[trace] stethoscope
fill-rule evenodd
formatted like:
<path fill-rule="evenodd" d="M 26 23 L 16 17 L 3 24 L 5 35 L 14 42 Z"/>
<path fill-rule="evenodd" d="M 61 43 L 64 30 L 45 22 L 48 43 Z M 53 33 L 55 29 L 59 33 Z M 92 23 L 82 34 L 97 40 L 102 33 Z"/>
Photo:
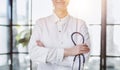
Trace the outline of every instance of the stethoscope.
<path fill-rule="evenodd" d="M 83 68 L 84 68 L 85 58 L 84 54 L 78 54 L 80 55 L 76 55 L 73 60 L 72 70 L 73 70 L 75 61 L 77 56 L 79 57 L 79 65 L 78 70 L 80 70 L 81 68 L 81 55 L 83 58 Z M 74 45 L 76 46 L 76 44 L 73 38 L 74 35 L 77 34 L 81 36 L 82 38 L 82 44 L 84 44 L 84 40 L 85 40 L 83 35 L 79 32 L 73 32 L 71 35 L 71 39 Z M 82 69 L 82 70 L 83 70 L 83 69 Z"/>

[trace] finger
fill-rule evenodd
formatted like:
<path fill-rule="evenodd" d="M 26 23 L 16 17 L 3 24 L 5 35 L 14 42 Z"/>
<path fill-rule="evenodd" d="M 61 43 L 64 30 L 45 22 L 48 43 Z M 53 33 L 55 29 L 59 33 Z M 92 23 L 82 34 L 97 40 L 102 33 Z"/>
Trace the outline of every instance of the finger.
<path fill-rule="evenodd" d="M 41 41 L 37 40 L 36 43 L 41 44 Z"/>
<path fill-rule="evenodd" d="M 76 46 L 83 47 L 88 47 L 88 45 L 86 44 L 80 44 Z"/>
<path fill-rule="evenodd" d="M 89 52 L 91 50 L 88 48 L 80 48 L 80 50 L 78 51 L 83 52 Z"/>
<path fill-rule="evenodd" d="M 36 42 L 39 46 L 41 43 L 38 39 Z"/>
<path fill-rule="evenodd" d="M 43 43 L 39 40 L 36 41 L 36 42 L 38 46 L 43 47 L 44 47 Z"/>
<path fill-rule="evenodd" d="M 82 50 L 82 52 L 87 52 L 87 53 L 91 51 L 87 50 Z"/>
<path fill-rule="evenodd" d="M 87 47 L 81 47 L 80 50 L 88 51 L 91 50 Z"/>
<path fill-rule="evenodd" d="M 82 54 L 88 53 L 90 51 L 81 51 Z"/>
<path fill-rule="evenodd" d="M 81 46 L 80 49 L 83 50 L 90 50 L 90 48 L 85 45 L 86 46 Z"/>
<path fill-rule="evenodd" d="M 88 45 L 86 44 L 81 44 L 81 46 L 88 47 Z"/>

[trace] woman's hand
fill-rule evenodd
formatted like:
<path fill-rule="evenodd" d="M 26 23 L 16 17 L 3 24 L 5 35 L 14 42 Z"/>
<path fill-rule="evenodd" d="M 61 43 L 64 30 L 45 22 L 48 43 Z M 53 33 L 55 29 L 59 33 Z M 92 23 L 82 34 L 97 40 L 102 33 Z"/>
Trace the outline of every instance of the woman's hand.
<path fill-rule="evenodd" d="M 90 50 L 90 48 L 85 44 L 80 44 L 82 45 L 78 45 L 74 47 L 70 48 L 65 48 L 64 51 L 64 56 L 75 56 L 75 55 L 88 53 Z"/>
<path fill-rule="evenodd" d="M 43 43 L 39 40 L 36 41 L 37 46 L 41 47 L 45 47 Z"/>
<path fill-rule="evenodd" d="M 72 55 L 84 54 L 89 52 L 90 50 L 90 48 L 85 44 L 80 44 L 82 45 L 78 45 L 74 47 L 73 46 Z"/>

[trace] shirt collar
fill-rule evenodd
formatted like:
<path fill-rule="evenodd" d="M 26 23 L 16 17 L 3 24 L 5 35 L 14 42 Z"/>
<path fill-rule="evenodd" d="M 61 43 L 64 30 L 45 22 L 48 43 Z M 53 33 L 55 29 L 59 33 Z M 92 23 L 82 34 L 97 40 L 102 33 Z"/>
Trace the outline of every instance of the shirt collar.
<path fill-rule="evenodd" d="M 54 13 L 51 15 L 51 19 L 54 23 L 58 24 L 56 23 L 59 22 L 62 24 L 68 23 L 70 15 L 69 17 L 69 14 L 65 16 L 65 17 L 61 19 Z"/>

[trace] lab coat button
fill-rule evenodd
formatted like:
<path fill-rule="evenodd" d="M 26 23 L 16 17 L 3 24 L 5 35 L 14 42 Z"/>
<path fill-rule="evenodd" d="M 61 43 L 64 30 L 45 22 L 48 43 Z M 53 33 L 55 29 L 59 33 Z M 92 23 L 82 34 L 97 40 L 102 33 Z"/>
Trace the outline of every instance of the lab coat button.
<path fill-rule="evenodd" d="M 60 29 L 59 32 L 61 32 Z"/>

